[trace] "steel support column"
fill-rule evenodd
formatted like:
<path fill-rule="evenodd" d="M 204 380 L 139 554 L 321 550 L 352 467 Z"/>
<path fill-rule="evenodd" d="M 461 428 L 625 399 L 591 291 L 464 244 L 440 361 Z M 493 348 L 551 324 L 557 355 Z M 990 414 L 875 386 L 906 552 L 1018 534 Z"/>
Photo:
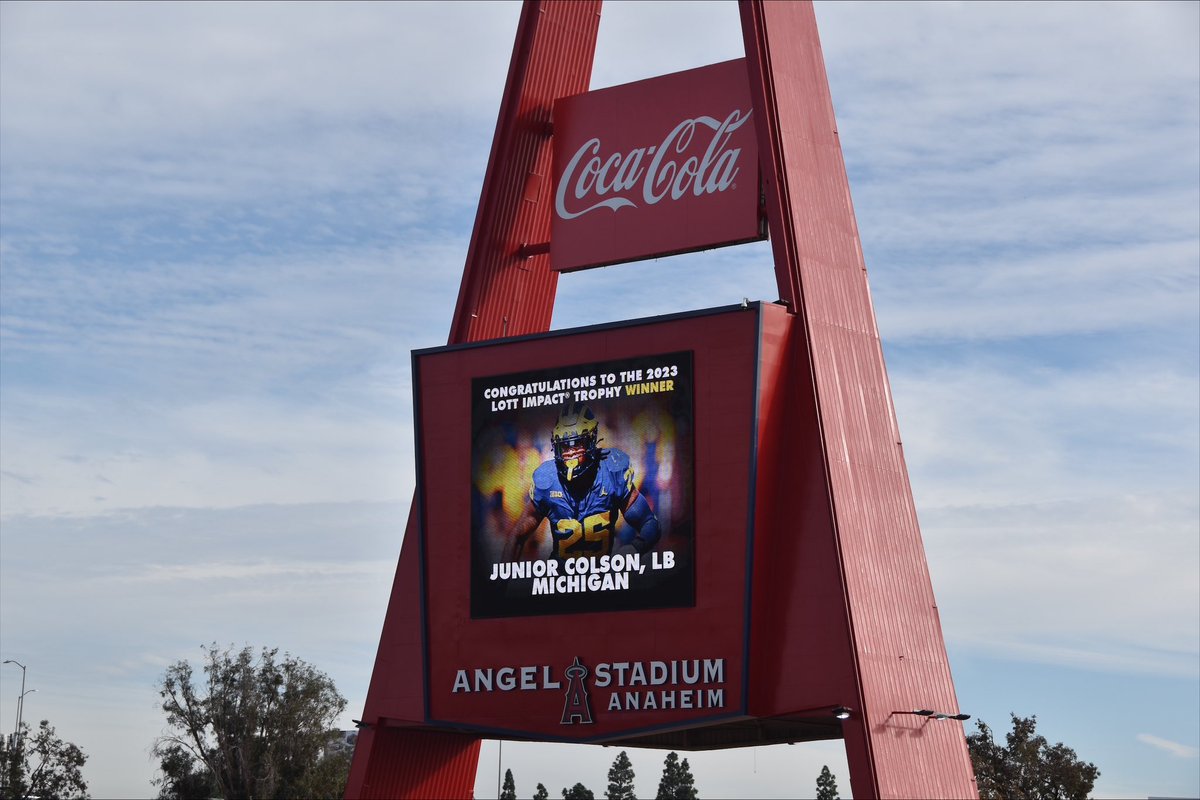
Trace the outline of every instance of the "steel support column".
<path fill-rule="evenodd" d="M 552 107 L 556 98 L 588 91 L 600 17 L 600 0 L 528 0 L 523 7 L 449 339 L 450 344 L 545 331 L 550 327 L 557 281 L 546 254 L 528 255 L 522 246 L 549 241 L 550 220 Z M 424 667 L 422 658 L 420 557 L 415 512 L 409 518 L 363 718 L 368 727 L 359 737 L 345 798 L 472 797 L 480 741 L 476 736 L 426 731 L 417 727 L 424 721 Z"/>
<path fill-rule="evenodd" d="M 961 723 L 937 723 L 891 714 L 918 701 L 951 710 L 958 708 L 899 438 L 812 3 L 740 0 L 742 24 L 759 145 L 766 209 L 780 297 L 801 320 L 808 365 L 798 364 L 796 380 L 811 381 L 827 480 L 834 543 L 842 582 L 858 697 L 853 717 L 842 726 L 855 798 L 977 797 Z"/>

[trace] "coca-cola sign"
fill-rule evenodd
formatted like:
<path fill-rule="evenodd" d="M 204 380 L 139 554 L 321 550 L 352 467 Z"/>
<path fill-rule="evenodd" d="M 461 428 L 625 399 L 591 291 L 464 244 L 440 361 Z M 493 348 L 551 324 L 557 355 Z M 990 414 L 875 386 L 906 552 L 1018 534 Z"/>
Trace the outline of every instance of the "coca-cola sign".
<path fill-rule="evenodd" d="M 554 110 L 554 186 L 550 252 L 552 269 L 567 271 L 726 245 L 764 238 L 758 215 L 759 177 L 756 141 L 744 58 L 558 100 Z"/>
<path fill-rule="evenodd" d="M 675 202 L 689 193 L 696 196 L 729 190 L 738 174 L 741 148 L 728 148 L 729 138 L 749 119 L 750 111 L 734 109 L 723 122 L 708 116 L 685 119 L 673 128 L 659 145 L 635 148 L 628 153 L 615 153 L 602 160 L 600 154 L 601 140 L 596 137 L 589 139 L 571 158 L 557 182 L 555 212 L 562 220 L 574 219 L 597 209 L 608 208 L 614 211 L 624 207 L 638 208 L 638 204 L 623 194 L 640 187 L 641 200 L 647 206 L 655 205 L 666 197 Z M 693 142 L 697 126 L 714 130 L 702 157 L 687 154 Z M 602 198 L 611 193 L 615 196 L 586 205 L 593 196 Z M 568 203 L 568 195 L 576 202 Z"/>

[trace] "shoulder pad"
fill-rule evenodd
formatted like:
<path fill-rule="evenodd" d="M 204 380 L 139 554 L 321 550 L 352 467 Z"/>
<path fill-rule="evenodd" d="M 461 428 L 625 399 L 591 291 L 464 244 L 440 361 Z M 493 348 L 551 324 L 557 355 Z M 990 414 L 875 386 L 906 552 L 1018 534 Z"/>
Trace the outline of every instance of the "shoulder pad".
<path fill-rule="evenodd" d="M 617 473 L 623 475 L 630 465 L 630 458 L 625 452 L 618 449 L 613 448 L 605 450 L 601 461 L 602 468 L 607 471 Z"/>
<path fill-rule="evenodd" d="M 554 461 L 550 460 L 542 463 L 533 473 L 533 485 L 535 489 L 542 492 L 546 492 L 558 483 L 557 468 Z"/>

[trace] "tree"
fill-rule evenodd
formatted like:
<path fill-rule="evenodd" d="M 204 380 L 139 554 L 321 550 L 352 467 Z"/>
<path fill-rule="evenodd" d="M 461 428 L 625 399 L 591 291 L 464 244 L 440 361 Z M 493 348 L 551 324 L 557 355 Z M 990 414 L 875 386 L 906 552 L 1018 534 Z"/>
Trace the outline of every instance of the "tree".
<path fill-rule="evenodd" d="M 834 775 L 832 774 L 827 765 L 823 765 L 821 772 L 817 779 L 816 784 L 817 789 L 816 800 L 838 800 L 840 797 Z"/>
<path fill-rule="evenodd" d="M 152 785 L 158 785 L 160 789 L 158 797 L 162 800 L 183 800 L 216 796 L 219 792 L 215 777 L 210 769 L 202 762 L 197 762 L 188 750 L 177 744 L 172 744 L 161 747 L 157 754 L 160 760 L 160 770 L 162 777 L 152 781 Z"/>
<path fill-rule="evenodd" d="M 3 751 L 4 797 L 72 800 L 88 797 L 86 783 L 82 775 L 82 768 L 88 757 L 77 745 L 61 740 L 47 720 L 41 720 L 37 734 L 30 738 L 30 726 L 22 722 L 18 732 L 9 738 L 10 747 Z"/>
<path fill-rule="evenodd" d="M 547 788 L 543 784 L 539 782 L 532 800 L 548 800 L 549 797 Z"/>
<path fill-rule="evenodd" d="M 637 800 L 634 790 L 634 773 L 631 762 L 626 753 L 623 749 L 615 759 L 608 773 L 608 785 L 605 796 L 608 800 Z"/>
<path fill-rule="evenodd" d="M 348 774 L 349 754 L 340 744 L 340 733 L 331 728 L 346 704 L 329 677 L 303 661 L 286 654 L 278 661 L 278 650 L 264 648 L 256 660 L 252 648 L 221 650 L 216 644 L 204 648 L 204 678 L 197 681 L 192 666 L 184 659 L 170 666 L 164 674 L 159 692 L 169 732 L 155 741 L 152 751 L 161 763 L 160 797 L 186 797 L 204 789 L 206 780 L 224 799 L 340 797 Z"/>
<path fill-rule="evenodd" d="M 516 793 L 515 784 L 511 769 L 506 769 L 502 790 L 499 796 L 500 800 L 516 800 Z"/>
<path fill-rule="evenodd" d="M 1036 716 L 1023 718 L 1011 713 L 1013 729 L 1006 735 L 1007 743 L 1003 748 L 994 742 L 991 729 L 981 720 L 977 722 L 977 731 L 966 738 L 981 800 L 1000 800 L 1005 797 L 1014 800 L 1085 800 L 1100 773 L 1096 766 L 1078 759 L 1074 750 L 1061 743 L 1050 746 L 1044 736 L 1036 735 Z"/>
<path fill-rule="evenodd" d="M 319 759 L 307 769 L 298 797 L 339 799 L 343 797 L 348 779 L 353 755 L 353 747 L 345 749 L 337 748 L 327 749 Z"/>
<path fill-rule="evenodd" d="M 582 784 L 577 782 L 569 791 L 567 788 L 562 789 L 562 797 L 566 800 L 594 800 L 594 793 Z"/>
<path fill-rule="evenodd" d="M 680 761 L 676 752 L 672 751 L 665 758 L 663 772 L 658 789 L 656 800 L 695 800 L 698 796 L 687 759 Z"/>

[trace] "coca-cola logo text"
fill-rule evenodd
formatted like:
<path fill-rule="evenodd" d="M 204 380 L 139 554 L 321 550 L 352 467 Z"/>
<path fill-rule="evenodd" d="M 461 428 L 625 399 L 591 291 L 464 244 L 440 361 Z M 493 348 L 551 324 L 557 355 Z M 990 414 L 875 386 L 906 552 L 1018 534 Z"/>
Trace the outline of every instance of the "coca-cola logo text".
<path fill-rule="evenodd" d="M 689 193 L 694 196 L 723 192 L 732 186 L 739 172 L 738 160 L 743 148 L 729 146 L 731 136 L 749 120 L 751 112 L 734 109 L 723 121 L 707 116 L 684 119 L 667 134 L 660 144 L 602 157 L 602 142 L 597 136 L 585 141 L 568 162 L 559 181 L 555 198 L 555 213 L 563 220 L 574 219 L 597 209 L 606 208 L 616 211 L 624 207 L 638 208 L 637 198 L 646 205 L 654 205 L 666 198 L 677 200 Z M 702 157 L 695 154 L 679 159 L 692 148 L 693 140 L 705 129 L 712 130 L 712 136 Z"/>

